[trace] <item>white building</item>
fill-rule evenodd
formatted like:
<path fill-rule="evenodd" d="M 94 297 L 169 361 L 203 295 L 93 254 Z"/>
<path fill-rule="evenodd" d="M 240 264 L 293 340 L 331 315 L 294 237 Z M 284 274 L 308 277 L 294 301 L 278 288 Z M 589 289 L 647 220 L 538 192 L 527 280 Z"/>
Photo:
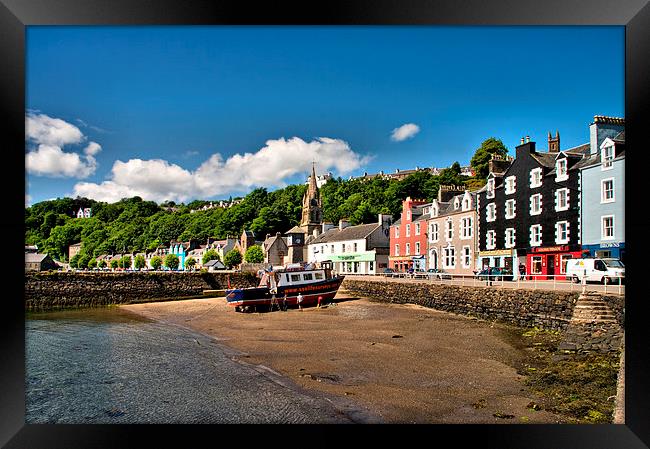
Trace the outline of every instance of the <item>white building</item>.
<path fill-rule="evenodd" d="M 380 273 L 388 267 L 389 245 L 389 230 L 391 223 L 391 216 L 379 214 L 377 223 L 365 224 L 354 226 L 350 226 L 346 220 L 340 220 L 338 227 L 329 228 L 324 224 L 322 233 L 308 244 L 308 262 L 314 262 L 318 263 L 331 262 L 334 270 L 341 274 L 371 274 Z"/>

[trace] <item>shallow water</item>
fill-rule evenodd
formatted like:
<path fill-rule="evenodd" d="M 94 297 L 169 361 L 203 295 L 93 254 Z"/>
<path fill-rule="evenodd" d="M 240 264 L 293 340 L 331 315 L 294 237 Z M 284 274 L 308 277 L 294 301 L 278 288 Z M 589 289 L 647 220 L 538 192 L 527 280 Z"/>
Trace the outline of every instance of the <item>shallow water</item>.
<path fill-rule="evenodd" d="M 232 360 L 225 349 L 208 337 L 186 329 L 146 319 L 117 307 L 28 313 L 26 323 L 26 423 L 332 423 L 351 422 L 350 418 L 335 409 L 328 400 L 313 397 L 293 386 Z"/>

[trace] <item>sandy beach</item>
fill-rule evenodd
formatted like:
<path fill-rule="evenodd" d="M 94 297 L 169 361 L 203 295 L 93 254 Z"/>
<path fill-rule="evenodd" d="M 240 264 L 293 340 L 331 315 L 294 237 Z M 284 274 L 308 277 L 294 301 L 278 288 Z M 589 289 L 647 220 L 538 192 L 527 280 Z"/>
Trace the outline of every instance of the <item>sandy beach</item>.
<path fill-rule="evenodd" d="M 526 406 L 541 400 L 525 387 L 523 378 L 515 368 L 527 355 L 520 337 L 521 329 L 438 311 L 414 305 L 387 304 L 354 297 L 340 290 L 335 304 L 320 308 L 293 309 L 268 313 L 238 313 L 226 305 L 225 298 L 214 298 L 126 305 L 121 308 L 161 322 L 182 326 L 209 336 L 231 349 L 234 360 L 269 368 L 304 389 L 329 396 L 351 400 L 386 423 L 559 423 L 563 418 L 544 410 L 535 411 Z"/>

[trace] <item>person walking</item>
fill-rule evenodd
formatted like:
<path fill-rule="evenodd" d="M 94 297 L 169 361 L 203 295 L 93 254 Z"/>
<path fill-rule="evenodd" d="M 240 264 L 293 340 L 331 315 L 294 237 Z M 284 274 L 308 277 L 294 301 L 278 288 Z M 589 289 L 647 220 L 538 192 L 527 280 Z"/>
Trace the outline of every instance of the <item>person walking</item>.
<path fill-rule="evenodd" d="M 318 296 L 318 302 L 317 304 L 319 305 L 317 305 L 319 309 L 321 306 L 322 296 Z"/>
<path fill-rule="evenodd" d="M 299 308 L 300 311 L 302 311 L 302 307 L 301 304 L 303 300 L 303 297 L 301 293 L 299 293 L 297 297 L 297 301 Z"/>
<path fill-rule="evenodd" d="M 282 301 L 282 310 L 286 312 L 287 310 L 287 294 L 285 293 L 283 298 Z"/>

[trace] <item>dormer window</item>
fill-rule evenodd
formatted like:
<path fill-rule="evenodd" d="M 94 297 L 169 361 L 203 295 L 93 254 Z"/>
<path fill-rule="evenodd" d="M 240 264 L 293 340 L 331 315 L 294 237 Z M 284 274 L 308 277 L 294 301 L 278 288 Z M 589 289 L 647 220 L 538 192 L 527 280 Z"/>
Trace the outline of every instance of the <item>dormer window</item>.
<path fill-rule="evenodd" d="M 562 181 L 568 179 L 567 166 L 567 159 L 565 158 L 561 158 L 563 159 L 558 159 L 556 163 L 556 181 Z"/>
<path fill-rule="evenodd" d="M 438 208 L 434 206 L 434 207 L 431 208 L 431 216 L 433 217 L 437 217 L 438 215 Z"/>
<path fill-rule="evenodd" d="M 490 178 L 487 182 L 487 195 L 486 193 L 487 198 L 494 198 L 495 183 L 495 179 L 494 178 Z"/>
<path fill-rule="evenodd" d="M 507 195 L 515 193 L 516 189 L 516 177 L 514 176 L 510 176 L 506 178 L 505 179 L 505 194 Z"/>
<path fill-rule="evenodd" d="M 466 211 L 470 210 L 471 206 L 471 202 L 469 198 L 465 198 L 463 201 L 462 211 Z"/>
<path fill-rule="evenodd" d="M 530 187 L 533 188 L 540 187 L 542 184 L 542 168 L 535 168 L 530 171 Z"/>
<path fill-rule="evenodd" d="M 457 210 L 460 206 L 460 201 L 457 197 L 454 201 L 454 209 Z"/>
<path fill-rule="evenodd" d="M 602 148 L 601 155 L 601 159 L 602 169 L 607 169 L 612 168 L 613 164 L 614 152 L 614 145 L 609 145 Z"/>

